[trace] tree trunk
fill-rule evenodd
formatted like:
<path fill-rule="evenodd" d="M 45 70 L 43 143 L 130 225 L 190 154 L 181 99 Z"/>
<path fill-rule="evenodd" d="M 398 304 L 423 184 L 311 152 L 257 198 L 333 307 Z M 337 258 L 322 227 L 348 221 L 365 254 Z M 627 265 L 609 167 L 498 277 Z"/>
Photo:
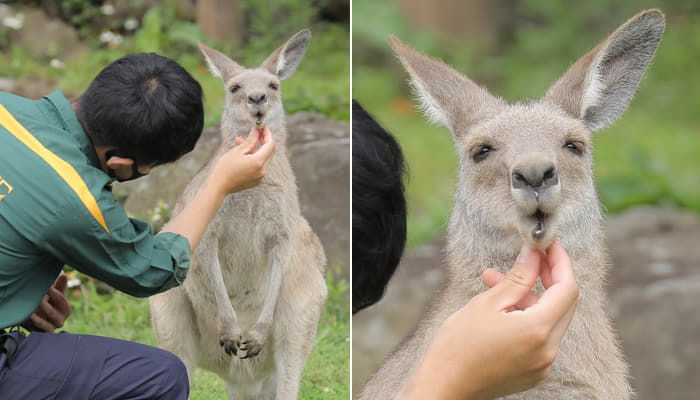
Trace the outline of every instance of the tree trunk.
<path fill-rule="evenodd" d="M 197 22 L 201 30 L 208 36 L 215 39 L 228 42 L 232 42 L 237 44 L 241 43 L 243 28 L 243 16 L 239 0 L 199 0 L 197 3 Z"/>

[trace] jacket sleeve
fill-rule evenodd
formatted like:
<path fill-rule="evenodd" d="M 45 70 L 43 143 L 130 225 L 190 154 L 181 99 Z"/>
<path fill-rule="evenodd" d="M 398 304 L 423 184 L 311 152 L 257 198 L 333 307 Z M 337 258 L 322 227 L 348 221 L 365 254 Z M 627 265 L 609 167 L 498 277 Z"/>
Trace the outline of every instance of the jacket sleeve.
<path fill-rule="evenodd" d="M 138 297 L 146 297 L 166 290 L 182 283 L 188 271 L 190 259 L 190 246 L 187 239 L 174 233 L 166 232 L 154 235 L 148 223 L 139 220 L 128 218 L 122 206 L 115 200 L 110 192 L 104 191 L 98 202 L 107 227 L 97 222 L 93 215 L 81 204 L 70 200 L 56 211 L 55 227 L 48 230 L 44 242 L 45 250 L 63 262 L 84 273 L 105 282 L 119 290 Z"/>

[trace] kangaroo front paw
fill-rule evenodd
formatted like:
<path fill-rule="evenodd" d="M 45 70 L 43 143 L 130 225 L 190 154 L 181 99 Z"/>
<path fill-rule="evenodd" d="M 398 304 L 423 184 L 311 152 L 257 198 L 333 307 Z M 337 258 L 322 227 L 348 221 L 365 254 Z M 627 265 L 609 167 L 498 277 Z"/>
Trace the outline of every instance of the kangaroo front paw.
<path fill-rule="evenodd" d="M 242 359 L 252 358 L 258 355 L 264 345 L 269 332 L 269 326 L 255 326 L 257 327 L 250 331 L 247 337 L 242 340 L 238 349 L 237 356 Z"/>
<path fill-rule="evenodd" d="M 237 355 L 238 348 L 240 347 L 242 338 L 240 332 L 235 331 L 232 333 L 222 333 L 220 336 L 219 344 L 223 347 L 224 351 L 229 355 Z"/>

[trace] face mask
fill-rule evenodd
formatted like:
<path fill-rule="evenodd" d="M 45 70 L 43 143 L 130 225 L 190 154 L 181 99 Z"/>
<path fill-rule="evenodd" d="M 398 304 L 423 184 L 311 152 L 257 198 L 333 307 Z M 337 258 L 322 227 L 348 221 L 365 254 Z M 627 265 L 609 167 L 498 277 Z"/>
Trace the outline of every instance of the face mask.
<path fill-rule="evenodd" d="M 132 180 L 140 177 L 146 175 L 139 172 L 137 162 L 134 160 L 132 167 L 132 174 L 127 178 L 123 179 L 117 178 L 115 171 L 111 168 L 107 166 L 108 174 L 111 178 L 115 179 L 120 182 Z M 129 158 L 133 159 L 132 157 L 117 149 L 113 149 L 105 152 L 105 160 L 109 160 L 111 157 L 115 156 L 123 158 Z"/>

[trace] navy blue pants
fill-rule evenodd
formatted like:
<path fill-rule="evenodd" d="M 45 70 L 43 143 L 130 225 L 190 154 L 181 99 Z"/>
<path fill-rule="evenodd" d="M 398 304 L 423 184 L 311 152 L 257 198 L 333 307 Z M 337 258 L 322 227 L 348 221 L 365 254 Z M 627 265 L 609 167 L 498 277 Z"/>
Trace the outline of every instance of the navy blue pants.
<path fill-rule="evenodd" d="M 6 400 L 23 399 L 39 400 L 44 399 L 69 400 L 152 399 L 187 399 L 189 392 L 187 372 L 182 362 L 172 353 L 146 345 L 111 338 L 63 333 L 33 333 L 26 337 L 18 332 L 9 333 L 17 342 L 17 351 L 9 360 L 5 353 L 0 353 L 0 399 Z"/>

